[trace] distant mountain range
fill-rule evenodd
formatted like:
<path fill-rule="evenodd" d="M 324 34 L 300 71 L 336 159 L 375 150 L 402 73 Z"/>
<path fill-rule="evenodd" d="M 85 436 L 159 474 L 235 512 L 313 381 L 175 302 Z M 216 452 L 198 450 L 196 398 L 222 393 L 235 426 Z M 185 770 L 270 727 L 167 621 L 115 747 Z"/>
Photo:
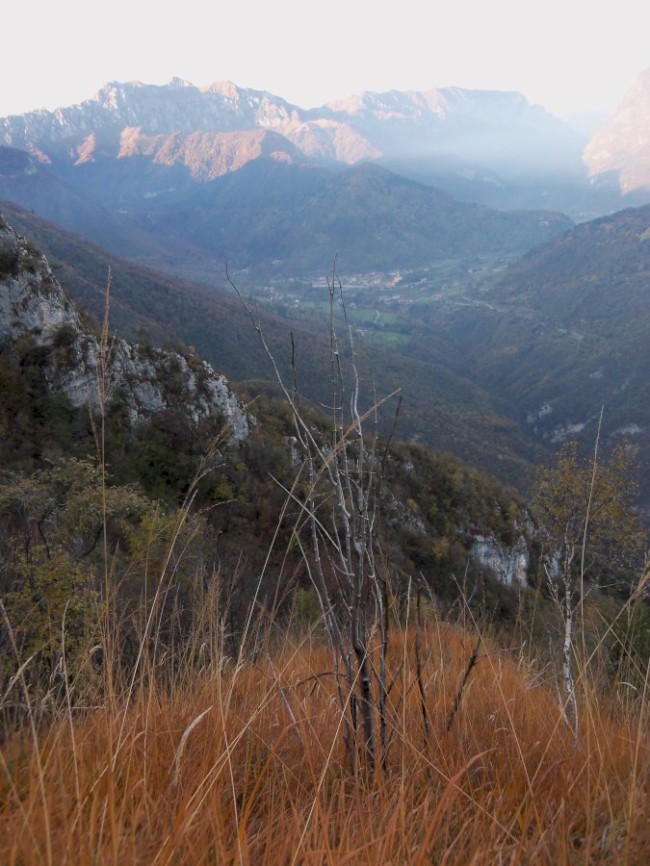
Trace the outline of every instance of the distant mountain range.
<path fill-rule="evenodd" d="M 522 95 L 514 92 L 479 91 L 448 88 L 419 92 L 366 93 L 306 111 L 266 92 L 240 88 L 227 81 L 200 88 L 175 78 L 169 85 L 147 85 L 137 82 L 107 84 L 95 97 L 80 104 L 52 112 L 41 110 L 0 120 L 0 139 L 5 145 L 29 150 L 55 162 L 83 163 L 105 148 L 131 152 L 133 139 L 157 137 L 160 146 L 165 136 L 270 130 L 292 143 L 304 156 L 349 163 L 380 157 L 440 156 L 511 174 L 535 166 L 538 175 L 561 169 L 574 170 L 582 145 L 581 138 L 540 106 L 531 106 Z"/>
<path fill-rule="evenodd" d="M 87 101 L 51 112 L 42 110 L 0 119 L 0 144 L 25 151 L 83 187 L 89 180 L 88 164 L 103 165 L 110 161 L 138 162 L 139 170 L 160 167 L 183 169 L 175 175 L 166 174 L 167 184 L 143 191 L 152 197 L 164 193 L 183 172 L 194 181 L 210 182 L 264 156 L 286 163 L 334 168 L 370 160 L 417 181 L 438 187 L 463 200 L 504 208 L 554 208 L 581 219 L 621 207 L 620 193 L 649 196 L 647 181 L 627 181 L 627 174 L 640 175 L 634 164 L 645 157 L 630 144 L 648 121 L 648 74 L 641 76 L 608 126 L 594 137 L 581 158 L 586 139 L 539 106 L 531 105 L 520 93 L 443 88 L 426 91 L 366 92 L 307 111 L 267 92 L 241 88 L 228 81 L 198 87 L 176 78 L 167 85 L 111 82 Z M 621 171 L 621 186 L 588 182 Z M 603 157 L 602 138 L 618 141 Z M 634 116 L 634 129 L 624 118 Z"/>
<path fill-rule="evenodd" d="M 545 242 L 571 225 L 557 210 L 581 219 L 622 207 L 621 191 L 640 201 L 646 193 L 643 155 L 624 148 L 625 125 L 613 118 L 613 132 L 598 132 L 581 159 L 585 140 L 555 117 L 517 93 L 448 88 L 419 92 L 366 93 L 306 111 L 270 93 L 240 88 L 227 81 L 200 88 L 175 78 L 168 86 L 110 82 L 93 99 L 52 112 L 41 110 L 0 120 L 0 195 L 119 254 L 196 278 L 206 278 L 227 259 L 234 267 L 286 274 L 322 272 L 337 253 L 346 272 L 417 266 L 461 252 L 521 252 Z M 633 140 L 650 120 L 646 78 L 641 77 L 617 116 L 634 117 Z M 538 211 L 534 214 L 500 215 L 477 204 Z M 617 140 L 605 160 L 599 139 Z M 617 176 L 621 188 L 604 180 Z"/>

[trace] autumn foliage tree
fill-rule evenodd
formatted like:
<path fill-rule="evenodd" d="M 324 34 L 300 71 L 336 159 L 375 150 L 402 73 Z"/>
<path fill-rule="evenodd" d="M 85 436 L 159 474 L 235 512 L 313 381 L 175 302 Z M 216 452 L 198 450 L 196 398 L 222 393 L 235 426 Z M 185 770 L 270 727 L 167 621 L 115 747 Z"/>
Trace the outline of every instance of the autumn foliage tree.
<path fill-rule="evenodd" d="M 539 525 L 542 538 L 542 563 L 548 588 L 561 616 L 563 631 L 562 657 L 563 661 L 564 714 L 577 735 L 578 721 L 574 668 L 577 628 L 583 620 L 583 606 L 586 595 L 592 590 L 616 588 L 620 591 L 629 592 L 636 573 L 643 544 L 643 534 L 640 522 L 633 508 L 637 488 L 632 478 L 634 451 L 624 444 L 617 446 L 607 459 L 598 455 L 598 444 L 588 459 L 581 458 L 577 442 L 573 441 L 562 446 L 555 465 L 539 470 L 533 502 L 533 512 Z"/>

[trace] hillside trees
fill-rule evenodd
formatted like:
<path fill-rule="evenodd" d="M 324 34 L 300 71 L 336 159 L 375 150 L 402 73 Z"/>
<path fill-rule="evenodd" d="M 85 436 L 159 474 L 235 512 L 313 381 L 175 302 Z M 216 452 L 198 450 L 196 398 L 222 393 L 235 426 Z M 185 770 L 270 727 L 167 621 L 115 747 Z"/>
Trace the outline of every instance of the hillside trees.
<path fill-rule="evenodd" d="M 13 630 L 15 646 L 22 656 L 34 658 L 33 673 L 49 678 L 65 652 L 72 659 L 82 647 L 98 636 L 100 596 L 97 578 L 97 565 L 101 550 L 100 540 L 106 525 L 114 544 L 129 548 L 132 535 L 151 505 L 133 486 L 106 487 L 103 499 L 98 466 L 91 459 L 57 458 L 33 473 L 5 472 L 0 476 L 0 554 L 3 560 L 0 575 L 0 595 Z M 5 664 L 12 655 L 0 639 L 0 672 L 6 675 Z"/>
<path fill-rule="evenodd" d="M 577 441 L 569 442 L 561 448 L 556 463 L 539 471 L 533 501 L 533 511 L 541 527 L 542 539 L 542 562 L 548 588 L 560 614 L 563 632 L 562 651 L 562 671 L 565 717 L 577 736 L 578 722 L 574 661 L 578 624 L 584 625 L 584 601 L 588 592 L 597 588 L 616 589 L 627 594 L 631 588 L 630 577 L 639 568 L 643 539 L 640 522 L 632 507 L 636 488 L 630 476 L 634 452 L 625 445 L 617 446 L 607 460 L 598 454 L 598 439 L 592 456 L 586 460 L 580 457 Z"/>

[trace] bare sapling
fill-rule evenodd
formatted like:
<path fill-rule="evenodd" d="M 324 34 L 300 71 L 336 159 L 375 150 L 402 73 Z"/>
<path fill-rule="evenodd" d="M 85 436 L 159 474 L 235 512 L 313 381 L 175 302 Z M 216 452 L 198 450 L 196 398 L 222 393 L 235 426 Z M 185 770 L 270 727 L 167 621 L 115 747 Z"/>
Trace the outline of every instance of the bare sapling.
<path fill-rule="evenodd" d="M 342 729 L 350 764 L 355 769 L 360 754 L 368 767 L 385 763 L 388 744 L 386 709 L 386 656 L 388 644 L 388 581 L 378 549 L 378 489 L 382 462 L 378 454 L 377 410 L 398 392 L 394 392 L 365 409 L 361 408 L 360 380 L 351 327 L 347 316 L 341 283 L 334 268 L 329 283 L 329 378 L 331 391 L 328 429 L 321 433 L 313 423 L 299 398 L 293 338 L 291 355 L 292 383 L 288 386 L 269 347 L 258 313 L 246 302 L 227 272 L 227 279 L 250 316 L 283 395 L 290 406 L 300 458 L 294 484 L 285 494 L 299 511 L 292 537 L 301 553 L 305 567 L 316 594 L 333 659 L 334 672 L 343 719 Z M 342 347 L 336 327 L 337 309 L 343 317 L 346 333 L 346 365 L 342 360 Z"/>

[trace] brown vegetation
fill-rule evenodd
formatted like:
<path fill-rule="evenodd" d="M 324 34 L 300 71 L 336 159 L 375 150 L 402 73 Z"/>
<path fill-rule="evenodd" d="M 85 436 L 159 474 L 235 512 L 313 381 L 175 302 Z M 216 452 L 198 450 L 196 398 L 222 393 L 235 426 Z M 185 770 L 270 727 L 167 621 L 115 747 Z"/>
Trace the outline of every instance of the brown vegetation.
<path fill-rule="evenodd" d="M 449 733 L 446 724 L 475 639 L 429 615 L 420 631 L 428 726 L 423 721 L 417 685 L 414 628 L 405 627 L 389 646 L 391 739 L 387 767 L 350 775 L 340 732 L 343 717 L 332 680 L 329 652 L 313 632 L 265 652 L 257 662 L 234 663 L 223 655 L 202 669 L 180 664 L 174 682 L 165 686 L 151 673 L 121 699 L 114 693 L 92 707 L 75 707 L 64 700 L 47 725 L 36 718 L 5 741 L 2 754 L 0 858 L 5 864 L 57 863 L 292 864 L 346 864 L 646 863 L 650 834 L 647 817 L 649 750 L 647 738 L 648 710 L 646 694 L 630 696 L 623 682 L 616 691 L 598 694 L 591 680 L 583 679 L 582 726 L 577 744 L 563 720 L 556 696 L 535 665 L 492 646 L 481 654 L 462 697 L 462 709 Z"/>

